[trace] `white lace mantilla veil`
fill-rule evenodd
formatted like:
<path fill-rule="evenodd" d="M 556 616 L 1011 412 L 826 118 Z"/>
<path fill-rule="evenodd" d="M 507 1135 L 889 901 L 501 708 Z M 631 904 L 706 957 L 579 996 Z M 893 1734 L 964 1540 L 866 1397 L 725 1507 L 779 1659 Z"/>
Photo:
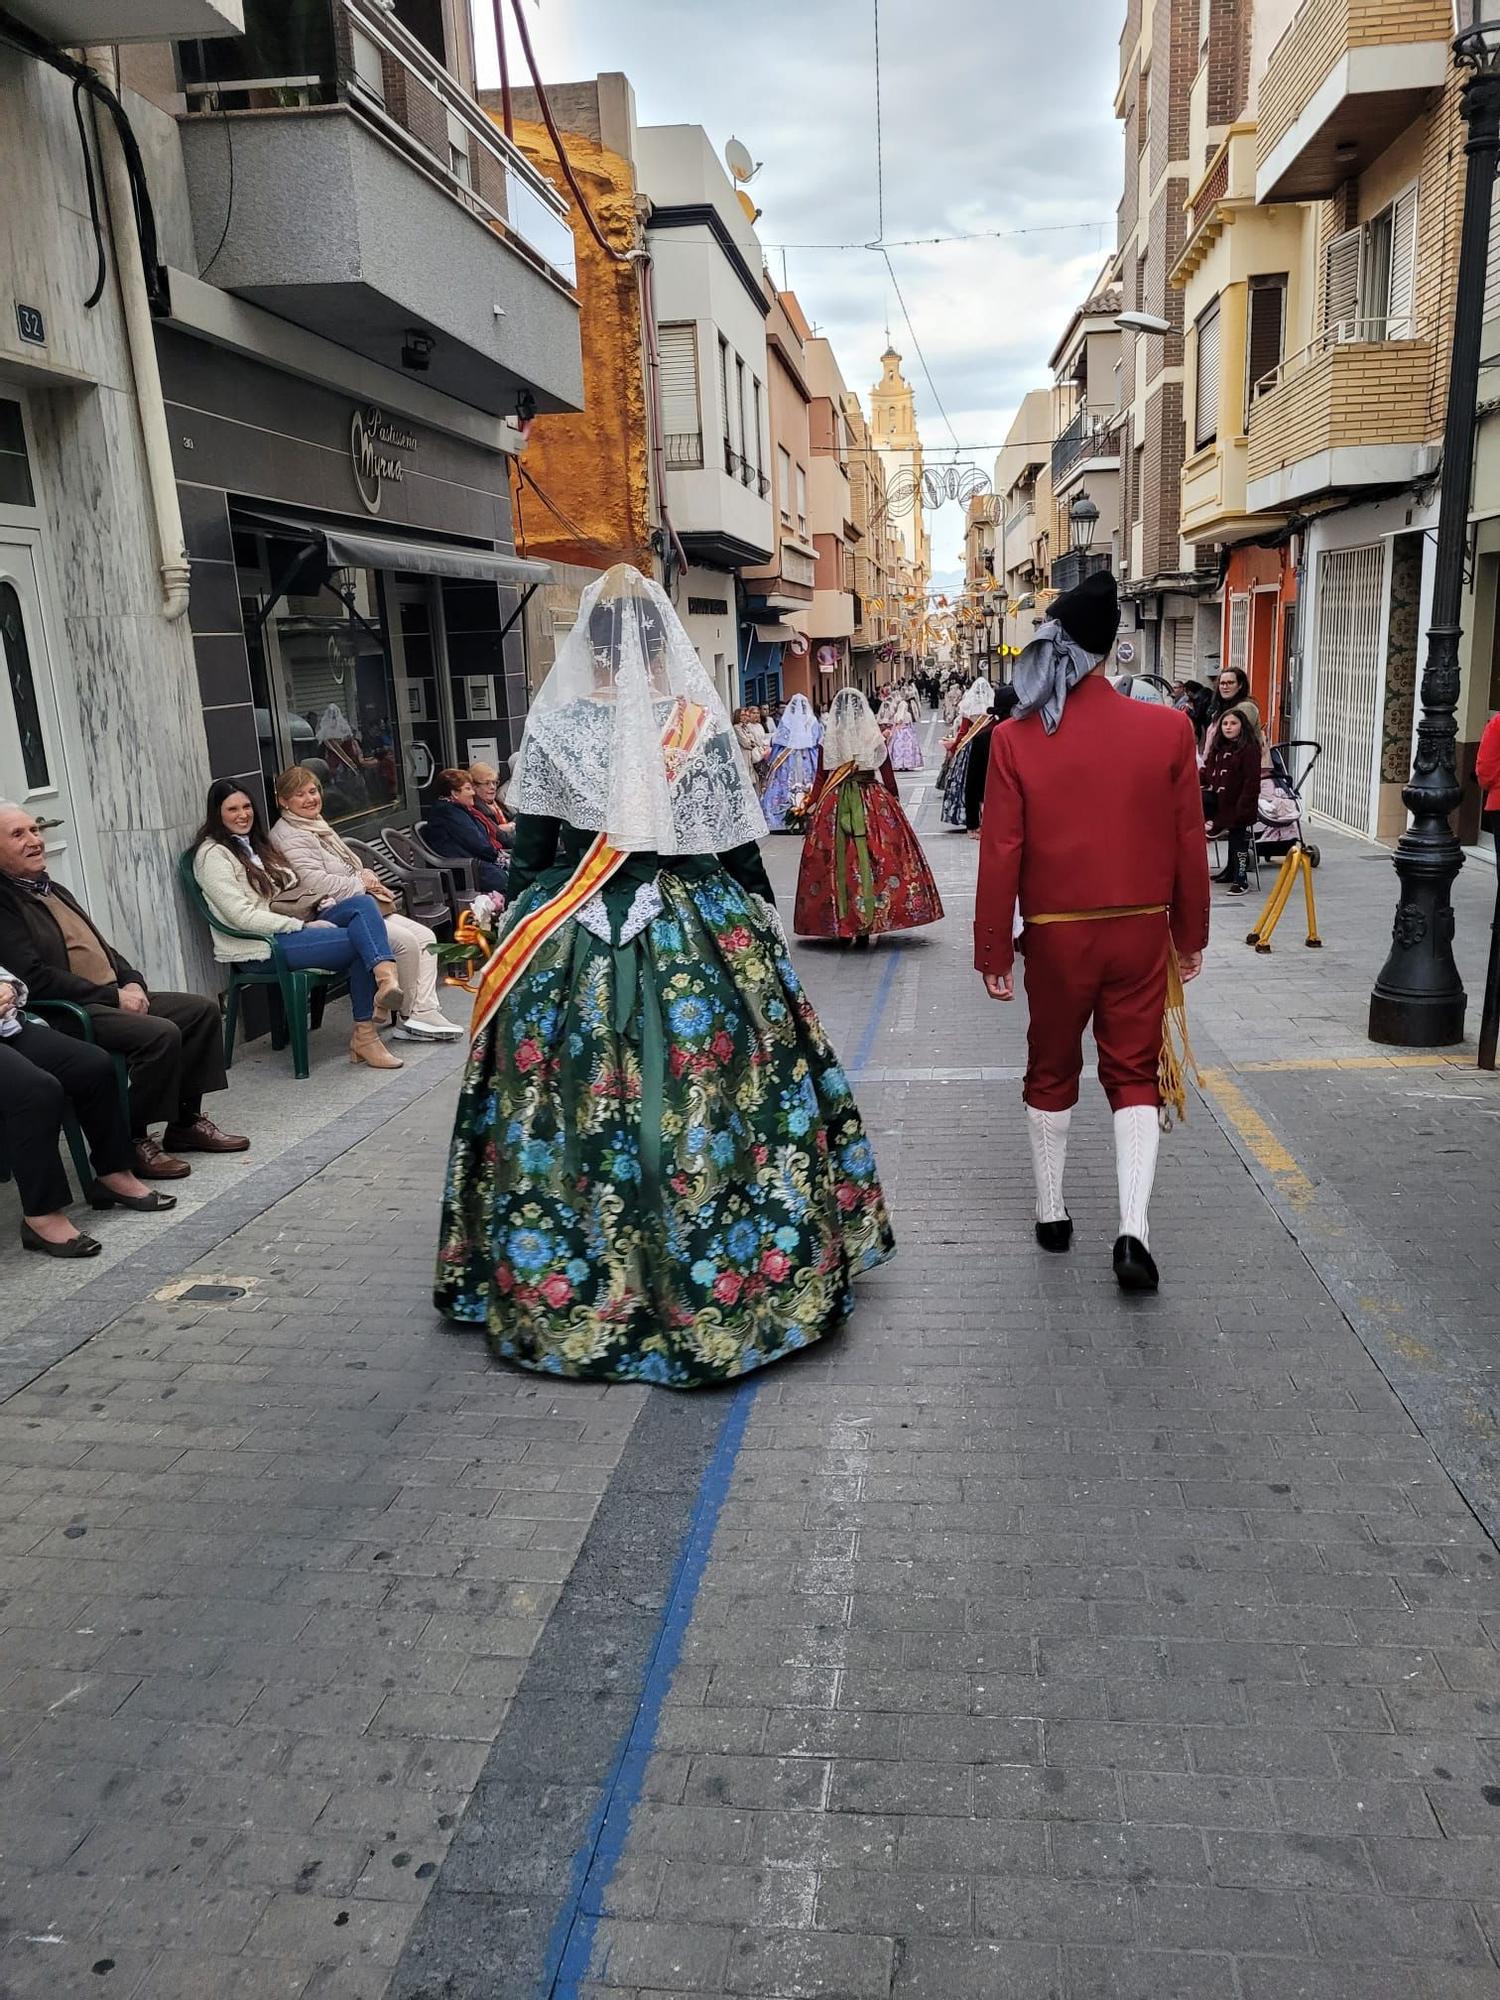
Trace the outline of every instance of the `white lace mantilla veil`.
<path fill-rule="evenodd" d="M 846 687 L 835 695 L 826 720 L 823 753 L 825 769 L 831 772 L 852 761 L 861 770 L 873 772 L 880 770 L 887 756 L 887 745 L 866 697 L 859 689 Z"/>
<path fill-rule="evenodd" d="M 994 689 L 986 677 L 981 674 L 971 684 L 965 693 L 960 704 L 959 715 L 966 720 L 975 720 L 989 713 L 993 705 Z"/>
<path fill-rule="evenodd" d="M 761 838 L 769 831 L 724 705 L 663 588 L 628 565 L 617 565 L 583 592 L 576 626 L 562 641 L 556 660 L 530 708 L 506 801 L 514 811 L 554 817 L 582 830 L 605 833 L 612 844 L 627 851 L 679 854 L 721 853 Z"/>
<path fill-rule="evenodd" d="M 771 742 L 778 748 L 808 749 L 817 747 L 822 738 L 822 727 L 807 697 L 799 693 L 793 695 L 787 703 L 782 716 L 775 729 Z"/>

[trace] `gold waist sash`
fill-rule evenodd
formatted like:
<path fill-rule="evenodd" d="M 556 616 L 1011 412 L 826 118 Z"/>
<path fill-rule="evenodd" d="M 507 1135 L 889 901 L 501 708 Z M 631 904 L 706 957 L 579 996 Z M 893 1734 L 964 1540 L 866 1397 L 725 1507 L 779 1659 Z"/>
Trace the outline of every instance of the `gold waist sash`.
<path fill-rule="evenodd" d="M 1073 912 L 1043 914 L 1023 917 L 1023 922 L 1028 925 L 1045 925 L 1162 914 L 1166 913 L 1167 905 L 1140 905 L 1135 906 L 1112 907 Z"/>

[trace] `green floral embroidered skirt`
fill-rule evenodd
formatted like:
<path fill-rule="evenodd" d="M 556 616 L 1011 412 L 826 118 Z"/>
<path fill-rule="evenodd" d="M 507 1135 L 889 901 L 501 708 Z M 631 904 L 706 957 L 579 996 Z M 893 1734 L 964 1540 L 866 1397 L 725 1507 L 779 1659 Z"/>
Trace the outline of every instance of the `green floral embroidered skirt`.
<path fill-rule="evenodd" d="M 470 1057 L 459 1100 L 445 1194 L 435 1299 L 446 1316 L 484 1327 L 497 1355 L 547 1374 L 692 1387 L 737 1377 L 819 1340 L 852 1310 L 852 1275 L 885 1261 L 895 1248 L 873 1154 L 850 1088 L 776 933 L 756 900 L 718 868 L 691 876 L 659 875 L 660 911 L 628 944 L 606 943 L 572 919 L 538 950 Z M 549 893 L 538 883 L 507 914 L 512 924 Z"/>

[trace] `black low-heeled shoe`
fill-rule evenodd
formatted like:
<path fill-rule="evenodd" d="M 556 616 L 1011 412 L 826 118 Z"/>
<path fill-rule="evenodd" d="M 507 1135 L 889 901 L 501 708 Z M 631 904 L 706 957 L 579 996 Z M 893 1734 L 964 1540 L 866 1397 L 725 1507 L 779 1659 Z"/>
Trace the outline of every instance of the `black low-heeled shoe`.
<path fill-rule="evenodd" d="M 1073 1221 L 1066 1213 L 1062 1219 L 1046 1221 L 1036 1221 L 1034 1225 L 1037 1244 L 1045 1251 L 1056 1254 L 1062 1254 L 1070 1250 L 1073 1234 Z"/>
<path fill-rule="evenodd" d="M 64 1260 L 90 1258 L 99 1254 L 102 1247 L 98 1241 L 80 1232 L 71 1238 L 60 1242 L 53 1242 L 43 1237 L 28 1224 L 23 1221 L 21 1228 L 21 1241 L 24 1249 Z"/>
<path fill-rule="evenodd" d="M 1122 1235 L 1116 1241 L 1113 1251 L 1114 1274 L 1121 1289 L 1127 1292 L 1154 1293 L 1159 1289 L 1159 1275 L 1157 1267 L 1145 1245 L 1132 1235 Z"/>
<path fill-rule="evenodd" d="M 89 1190 L 88 1199 L 91 1208 L 98 1211 L 120 1208 L 141 1213 L 163 1213 L 176 1208 L 176 1197 L 165 1194 L 158 1190 L 150 1190 L 143 1196 L 130 1196 L 114 1192 L 96 1181 Z"/>

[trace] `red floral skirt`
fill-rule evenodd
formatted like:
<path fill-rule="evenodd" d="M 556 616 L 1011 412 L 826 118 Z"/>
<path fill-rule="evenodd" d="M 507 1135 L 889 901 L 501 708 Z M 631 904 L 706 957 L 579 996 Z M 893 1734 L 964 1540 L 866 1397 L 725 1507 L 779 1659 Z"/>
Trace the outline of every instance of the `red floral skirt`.
<path fill-rule="evenodd" d="M 864 838 L 838 832 L 838 804 L 843 785 L 826 787 L 808 821 L 795 899 L 793 928 L 797 934 L 812 937 L 844 938 L 919 927 L 940 920 L 944 913 L 940 895 L 921 845 L 899 801 L 876 779 L 845 779 L 860 786 L 866 826 Z"/>

